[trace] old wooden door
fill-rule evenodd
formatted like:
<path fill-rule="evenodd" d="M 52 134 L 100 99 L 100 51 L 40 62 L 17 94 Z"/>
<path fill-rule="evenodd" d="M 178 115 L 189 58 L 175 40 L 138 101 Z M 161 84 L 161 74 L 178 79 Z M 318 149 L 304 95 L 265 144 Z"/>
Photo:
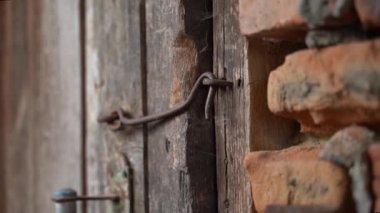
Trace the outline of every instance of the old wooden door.
<path fill-rule="evenodd" d="M 51 194 L 54 189 L 61 187 L 73 187 L 83 194 L 96 195 L 125 191 L 132 186 L 125 203 L 124 213 L 132 205 L 135 212 L 251 212 L 252 206 L 249 185 L 242 164 L 244 155 L 249 151 L 250 83 L 248 76 L 247 42 L 240 35 L 238 25 L 238 0 L 79 0 L 59 1 L 37 0 L 29 1 L 13 0 L 0 2 L 1 16 L 1 107 L 1 141 L 2 162 L 0 180 L 1 212 L 52 212 Z M 211 71 L 219 78 L 233 81 L 233 87 L 219 90 L 214 103 L 214 117 L 208 120 L 204 119 L 204 108 L 207 89 L 202 89 L 190 109 L 181 115 L 163 122 L 127 128 L 116 132 L 97 122 L 98 115 L 121 108 L 134 117 L 162 112 L 185 100 L 197 77 L 205 71 Z M 113 212 L 113 204 L 109 202 L 87 202 L 81 210 L 93 213 Z"/>
<path fill-rule="evenodd" d="M 134 172 L 135 185 L 134 204 L 135 212 L 246 212 L 250 212 L 252 207 L 249 186 L 242 164 L 243 157 L 249 150 L 247 119 L 248 106 L 246 98 L 249 94 L 246 52 L 247 46 L 244 38 L 240 36 L 238 28 L 238 1 L 180 0 L 113 1 L 107 2 L 98 0 L 86 2 L 86 99 L 87 141 L 88 189 L 90 194 L 103 192 L 107 185 L 107 166 L 122 164 L 123 156 L 130 159 Z M 215 119 L 204 120 L 204 103 L 207 90 L 202 91 L 188 112 L 166 122 L 134 128 L 118 133 L 111 132 L 94 120 L 100 111 L 109 111 L 118 107 L 122 107 L 136 117 L 161 112 L 185 100 L 197 77 L 204 71 L 213 71 L 219 78 L 228 79 L 234 83 L 233 88 L 219 91 L 215 104 Z M 105 206 L 99 203 L 90 206 L 90 212 L 104 212 Z"/>

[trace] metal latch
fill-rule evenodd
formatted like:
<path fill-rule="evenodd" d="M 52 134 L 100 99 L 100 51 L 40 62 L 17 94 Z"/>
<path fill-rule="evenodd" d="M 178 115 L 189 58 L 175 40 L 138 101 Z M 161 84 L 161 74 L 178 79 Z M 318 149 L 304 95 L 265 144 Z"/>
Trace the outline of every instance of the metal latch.
<path fill-rule="evenodd" d="M 147 123 L 154 121 L 166 119 L 180 114 L 186 111 L 189 107 L 193 101 L 196 96 L 198 91 L 201 86 L 208 86 L 209 88 L 208 94 L 205 105 L 205 118 L 208 119 L 210 118 L 211 108 L 217 89 L 221 87 L 229 87 L 233 85 L 233 83 L 229 81 L 218 79 L 216 77 L 213 73 L 209 72 L 205 72 L 199 76 L 190 92 L 190 93 L 186 100 L 182 103 L 165 112 L 153 115 L 148 115 L 143 117 L 131 119 L 126 117 L 122 109 L 113 112 L 105 116 L 101 116 L 98 118 L 98 122 L 103 123 L 107 123 L 112 130 L 119 130 L 124 126 L 139 125 Z"/>

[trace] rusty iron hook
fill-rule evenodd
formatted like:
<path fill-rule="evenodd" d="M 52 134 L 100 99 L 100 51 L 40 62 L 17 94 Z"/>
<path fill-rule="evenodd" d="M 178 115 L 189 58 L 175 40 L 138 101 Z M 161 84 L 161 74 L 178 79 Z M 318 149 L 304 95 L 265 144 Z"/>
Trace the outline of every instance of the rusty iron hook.
<path fill-rule="evenodd" d="M 119 109 L 115 112 L 113 112 L 109 115 L 98 118 L 98 122 L 103 123 L 108 123 L 110 126 L 110 128 L 115 130 L 120 128 L 123 125 L 129 126 L 130 125 L 139 125 L 147 123 L 154 121 L 166 119 L 177 115 L 182 113 L 187 110 L 193 101 L 196 96 L 197 92 L 201 86 L 208 86 L 209 89 L 205 105 L 205 118 L 209 120 L 211 112 L 211 108 L 216 92 L 217 88 L 222 87 L 228 87 L 233 85 L 233 83 L 225 80 L 217 79 L 213 73 L 209 72 L 204 72 L 206 73 L 201 74 L 194 84 L 186 100 L 182 103 L 176 106 L 165 112 L 160 113 L 152 115 L 149 115 L 138 118 L 131 119 L 126 117 L 122 109 Z"/>

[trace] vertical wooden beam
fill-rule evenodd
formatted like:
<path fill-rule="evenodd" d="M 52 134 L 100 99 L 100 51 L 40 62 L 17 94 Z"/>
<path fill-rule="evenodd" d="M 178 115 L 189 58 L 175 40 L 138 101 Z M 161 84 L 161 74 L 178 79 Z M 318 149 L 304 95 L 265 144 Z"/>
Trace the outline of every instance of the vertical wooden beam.
<path fill-rule="evenodd" d="M 216 126 L 216 131 L 218 183 L 218 196 L 219 212 L 250 212 L 254 211 L 251 195 L 250 184 L 246 175 L 243 164 L 244 157 L 248 152 L 257 150 L 278 149 L 290 146 L 297 131 L 297 124 L 293 121 L 275 116 L 268 110 L 266 97 L 267 79 L 270 71 L 282 63 L 286 54 L 301 48 L 303 44 L 295 44 L 284 42 L 272 42 L 259 39 L 247 39 L 240 35 L 238 15 L 238 1 L 224 0 L 222 1 L 214 1 L 214 53 L 215 73 L 222 77 L 232 80 L 235 84 L 233 90 L 219 94 L 217 103 L 215 120 Z"/>
<path fill-rule="evenodd" d="M 96 119 L 100 113 L 108 113 L 121 107 L 136 117 L 142 116 L 142 91 L 140 45 L 140 23 L 139 10 L 140 2 L 136 0 L 129 1 L 121 0 L 110 1 L 98 0 L 86 0 L 85 18 L 86 32 L 86 57 L 86 121 L 88 194 L 96 195 L 110 193 L 121 190 L 125 191 L 129 187 L 127 182 L 121 184 L 115 183 L 114 177 L 124 170 L 133 169 L 133 177 L 134 198 L 133 205 L 135 212 L 144 212 L 144 178 L 143 155 L 143 132 L 140 127 L 132 128 L 117 132 L 110 131 L 105 124 L 99 124 Z M 112 207 L 110 202 L 89 202 L 88 212 L 95 213 L 102 213 L 111 212 Z"/>
<path fill-rule="evenodd" d="M 4 78 L 5 70 L 9 70 L 9 62 L 10 62 L 9 58 L 10 52 L 9 53 L 10 43 L 10 16 L 11 2 L 0 2 L 0 117 L 4 119 L 0 119 L 0 174 L 5 174 L 6 159 L 5 158 L 5 124 L 4 120 L 5 116 L 5 108 L 4 110 L 5 102 L 4 94 L 5 92 L 5 83 Z M 6 212 L 6 188 L 5 175 L 0 175 L 0 212 Z"/>
<path fill-rule="evenodd" d="M 250 105 L 250 117 L 249 126 L 251 134 L 249 138 L 252 151 L 265 150 L 273 150 L 280 149 L 291 146 L 296 141 L 292 139 L 299 133 L 299 126 L 296 121 L 275 115 L 269 110 L 267 102 L 267 83 L 270 72 L 283 63 L 286 55 L 297 50 L 302 48 L 304 44 L 289 42 L 274 42 L 251 38 L 249 40 L 248 55 L 247 57 L 249 61 L 249 73 Z"/>
<path fill-rule="evenodd" d="M 11 36 L 9 41 L 11 45 L 7 51 L 9 66 L 2 71 L 4 94 L 4 113 L 5 137 L 4 141 L 5 151 L 5 172 L 7 212 L 53 212 L 53 206 L 50 200 L 53 190 L 62 187 L 71 187 L 80 190 L 80 155 L 81 133 L 80 86 L 81 82 L 79 48 L 79 5 L 77 0 L 62 1 L 58 0 L 37 0 L 33 1 L 11 0 L 11 21 L 8 29 Z"/>
<path fill-rule="evenodd" d="M 240 34 L 238 20 L 238 1 L 226 0 L 214 0 L 214 72 L 221 78 L 225 78 L 234 82 L 233 90 L 220 91 L 217 98 L 215 115 L 217 158 L 218 194 L 218 209 L 220 213 L 235 212 L 252 212 L 252 202 L 249 182 L 244 170 L 243 161 L 244 157 L 250 150 L 250 138 L 249 134 L 250 114 L 250 102 L 249 97 L 250 93 L 248 69 L 247 48 L 247 41 Z"/>
<path fill-rule="evenodd" d="M 214 130 L 212 120 L 204 120 L 204 113 L 205 95 L 208 90 L 203 90 L 199 95 L 189 111 L 166 122 L 149 126 L 148 149 L 150 212 L 216 212 L 216 191 Z M 212 69 L 212 10 L 211 1 L 205 0 L 146 0 L 147 46 L 147 76 L 148 110 L 149 114 L 155 114 L 166 110 L 172 106 L 181 102 L 186 98 L 195 80 L 201 73 Z"/>

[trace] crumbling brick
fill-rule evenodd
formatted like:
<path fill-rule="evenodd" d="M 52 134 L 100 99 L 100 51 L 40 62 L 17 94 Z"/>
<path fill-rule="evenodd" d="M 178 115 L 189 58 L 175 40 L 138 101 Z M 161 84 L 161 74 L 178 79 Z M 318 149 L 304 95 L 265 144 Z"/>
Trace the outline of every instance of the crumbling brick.
<path fill-rule="evenodd" d="M 357 28 L 336 28 L 338 29 L 320 30 L 310 30 L 307 34 L 305 40 L 307 47 L 312 48 L 318 48 L 330 46 L 334 45 L 339 44 L 354 42 L 364 40 L 366 37 L 365 33 Z"/>
<path fill-rule="evenodd" d="M 380 28 L 380 1 L 378 0 L 355 0 L 355 6 L 361 22 L 363 26 L 366 30 L 372 30 L 370 29 Z"/>
<path fill-rule="evenodd" d="M 240 30 L 243 35 L 247 35 L 259 37 L 287 40 L 303 40 L 308 27 L 314 28 L 319 27 L 327 27 L 344 26 L 356 24 L 359 22 L 353 6 L 352 0 L 240 0 L 239 7 Z"/>
<path fill-rule="evenodd" d="M 373 193 L 375 199 L 373 208 L 374 212 L 380 212 L 380 144 L 376 143 L 371 145 L 368 150 L 368 154 L 371 160 L 372 172 L 372 185 L 371 183 Z"/>
<path fill-rule="evenodd" d="M 320 147 L 316 146 L 312 147 L 305 147 L 299 146 L 277 151 L 263 151 L 253 152 L 247 155 L 245 159 L 245 167 L 250 176 L 252 191 L 255 207 L 258 212 L 264 212 L 269 205 L 301 205 L 322 206 L 336 210 L 343 208 L 347 199 L 349 187 L 349 182 L 345 170 L 326 161 L 320 160 L 318 158 Z"/>
<path fill-rule="evenodd" d="M 372 174 L 374 178 L 379 178 L 380 180 L 380 144 L 374 144 L 370 146 L 368 150 L 368 153 L 371 160 L 372 168 Z M 380 187 L 379 190 L 380 192 Z"/>
<path fill-rule="evenodd" d="M 253 35 L 261 37 L 287 38 L 292 39 L 299 37 L 303 37 L 306 31 L 307 27 L 305 22 L 299 14 L 298 11 L 298 0 L 240 0 L 239 5 L 240 9 L 239 13 L 241 33 L 245 35 Z"/>
<path fill-rule="evenodd" d="M 299 5 L 299 12 L 308 25 L 309 29 L 313 29 L 329 27 L 345 26 L 352 25 L 358 23 L 358 19 L 356 13 L 355 14 L 354 0 L 300 0 Z"/>
<path fill-rule="evenodd" d="M 347 211 L 341 210 L 342 211 L 338 210 L 329 208 L 330 207 L 323 206 L 307 205 L 309 206 L 301 205 L 297 206 L 281 205 L 271 205 L 266 208 L 265 213 L 339 213 L 348 213 Z"/>
<path fill-rule="evenodd" d="M 301 123 L 301 131 L 316 132 L 332 132 L 342 127 L 357 123 L 358 124 L 376 124 L 380 122 L 380 39 L 339 45 L 321 49 L 303 50 L 287 56 L 284 64 L 279 67 L 270 73 L 268 84 L 268 105 L 270 110 L 276 114 L 296 119 Z"/>

